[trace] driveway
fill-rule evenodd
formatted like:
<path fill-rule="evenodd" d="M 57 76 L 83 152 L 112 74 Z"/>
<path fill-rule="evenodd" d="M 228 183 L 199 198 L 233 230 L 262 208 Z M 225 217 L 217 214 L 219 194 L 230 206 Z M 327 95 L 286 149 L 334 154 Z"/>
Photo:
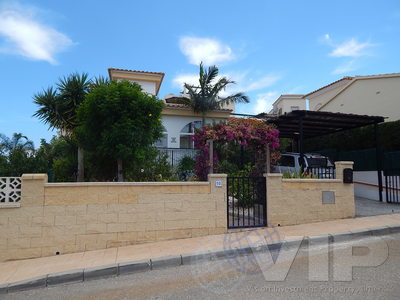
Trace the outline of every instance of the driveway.
<path fill-rule="evenodd" d="M 358 217 L 367 216 L 382 215 L 387 214 L 400 213 L 400 204 L 396 204 L 376 201 L 377 200 L 371 200 L 357 197 L 356 200 L 356 216 Z"/>

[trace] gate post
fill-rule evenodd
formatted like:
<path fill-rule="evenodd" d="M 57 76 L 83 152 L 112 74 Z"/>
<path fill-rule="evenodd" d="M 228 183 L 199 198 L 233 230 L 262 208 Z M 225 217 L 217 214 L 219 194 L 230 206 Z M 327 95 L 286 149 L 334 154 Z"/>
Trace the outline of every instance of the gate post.
<path fill-rule="evenodd" d="M 210 197 L 215 200 L 216 217 L 215 232 L 214 234 L 223 233 L 227 231 L 228 218 L 227 201 L 227 174 L 208 174 L 208 181 L 210 184 Z"/>

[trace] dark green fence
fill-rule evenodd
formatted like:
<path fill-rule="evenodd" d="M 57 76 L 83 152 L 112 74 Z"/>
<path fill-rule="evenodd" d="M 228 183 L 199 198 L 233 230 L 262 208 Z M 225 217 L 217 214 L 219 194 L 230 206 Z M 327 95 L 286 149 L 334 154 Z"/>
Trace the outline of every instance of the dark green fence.
<path fill-rule="evenodd" d="M 317 151 L 312 151 L 329 157 L 333 161 L 354 161 L 354 171 L 370 171 L 377 170 L 376 161 L 376 153 L 374 148 L 371 149 L 369 149 L 350 151 L 339 151 L 332 149 L 328 149 Z M 400 169 L 400 151 L 396 151 L 394 152 L 386 152 L 382 154 L 383 156 L 384 169 Z"/>

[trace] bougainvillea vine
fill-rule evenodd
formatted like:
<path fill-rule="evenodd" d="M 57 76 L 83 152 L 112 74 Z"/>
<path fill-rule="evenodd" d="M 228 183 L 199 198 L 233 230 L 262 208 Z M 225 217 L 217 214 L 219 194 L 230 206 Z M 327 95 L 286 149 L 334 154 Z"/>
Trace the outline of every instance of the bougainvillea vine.
<path fill-rule="evenodd" d="M 271 125 L 267 124 L 260 120 L 236 118 L 231 118 L 225 123 L 221 123 L 213 125 L 207 125 L 196 131 L 194 135 L 194 144 L 195 148 L 199 149 L 199 153 L 196 158 L 196 174 L 200 180 L 207 180 L 207 176 L 210 165 L 209 158 L 209 152 L 210 150 L 207 141 L 211 139 L 218 143 L 236 143 L 244 147 L 252 147 L 257 154 L 265 154 L 267 147 L 269 147 L 271 151 L 271 156 L 273 160 L 279 158 L 279 154 L 276 150 L 280 147 L 279 140 L 279 131 Z M 219 162 L 217 155 L 214 155 L 214 165 L 216 166 Z"/>

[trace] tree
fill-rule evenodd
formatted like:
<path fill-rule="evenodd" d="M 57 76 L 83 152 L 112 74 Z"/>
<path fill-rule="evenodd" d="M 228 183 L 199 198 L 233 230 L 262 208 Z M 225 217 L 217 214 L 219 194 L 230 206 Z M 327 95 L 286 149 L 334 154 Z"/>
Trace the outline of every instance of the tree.
<path fill-rule="evenodd" d="M 32 141 L 31 141 L 25 136 L 20 133 L 14 133 L 11 139 L 6 136 L 0 133 L 0 176 L 20 176 L 24 173 L 31 173 L 36 171 L 35 152 L 34 146 Z"/>
<path fill-rule="evenodd" d="M 14 133 L 12 137 L 13 138 L 9 138 L 3 134 L 0 134 L 0 152 L 3 153 L 9 153 L 15 150 L 31 151 L 32 152 L 34 151 L 34 147 L 33 142 L 21 133 Z"/>
<path fill-rule="evenodd" d="M 154 142 L 162 136 L 161 113 L 163 107 L 163 103 L 155 97 L 143 92 L 138 84 L 126 81 L 117 82 L 112 80 L 111 82 L 97 82 L 87 95 L 85 100 L 78 109 L 78 117 L 80 124 L 75 131 L 79 142 L 89 151 L 96 154 L 100 160 L 105 162 L 110 161 L 117 162 L 117 175 L 118 181 L 123 181 L 124 175 L 123 164 L 132 163 L 145 156 L 147 149 L 152 146 Z M 109 174 L 109 179 L 113 179 L 113 174 Z"/>
<path fill-rule="evenodd" d="M 61 78 L 56 85 L 57 89 L 51 87 L 41 92 L 34 95 L 34 103 L 41 107 L 35 112 L 34 116 L 37 117 L 46 124 L 49 124 L 50 129 L 55 128 L 60 130 L 62 134 L 72 136 L 75 128 L 79 125 L 77 118 L 77 108 L 84 100 L 90 88 L 91 84 L 87 73 L 80 74 L 75 73 L 65 77 Z M 77 181 L 84 181 L 84 173 L 83 148 L 78 146 L 78 170 Z"/>
<path fill-rule="evenodd" d="M 184 87 L 187 91 L 189 97 L 182 97 L 177 99 L 178 103 L 186 105 L 192 108 L 195 113 L 200 113 L 202 117 L 202 125 L 204 126 L 207 112 L 218 109 L 221 109 L 224 105 L 228 105 L 232 103 L 248 103 L 249 101 L 248 97 L 242 93 L 238 93 L 225 97 L 220 97 L 219 94 L 226 89 L 227 86 L 235 83 L 235 82 L 224 77 L 217 79 L 219 70 L 215 65 L 208 68 L 208 70 L 205 70 L 201 62 L 199 73 L 199 86 L 191 85 L 185 82 Z"/>

